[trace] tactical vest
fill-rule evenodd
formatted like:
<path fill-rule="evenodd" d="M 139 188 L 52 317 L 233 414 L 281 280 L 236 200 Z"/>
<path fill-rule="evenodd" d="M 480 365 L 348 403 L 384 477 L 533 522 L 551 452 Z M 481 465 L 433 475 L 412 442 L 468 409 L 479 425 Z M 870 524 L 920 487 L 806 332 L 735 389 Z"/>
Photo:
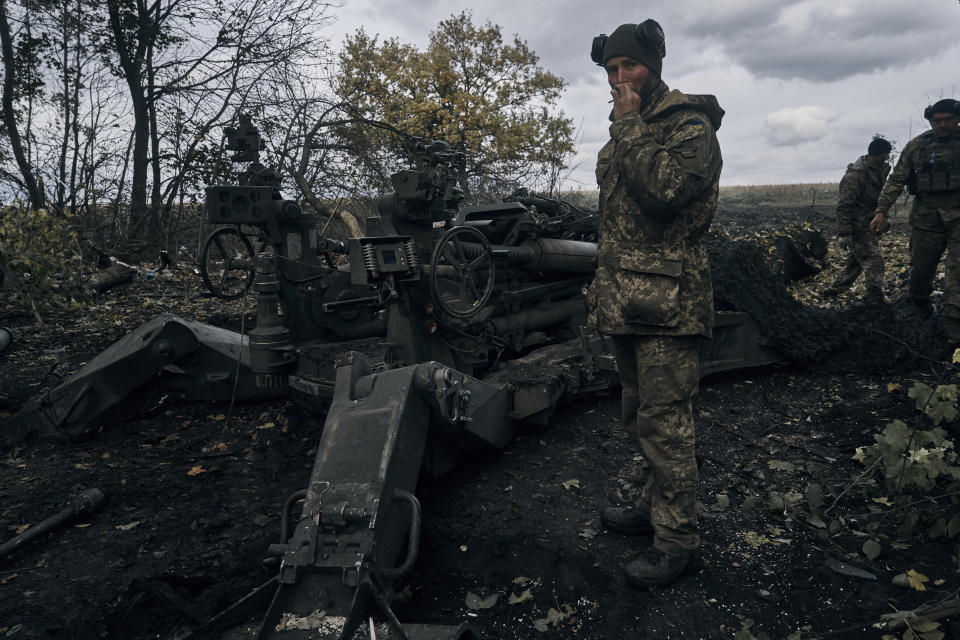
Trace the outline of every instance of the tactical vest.
<path fill-rule="evenodd" d="M 917 158 L 915 180 L 915 189 L 917 194 L 921 194 L 947 192 L 960 190 L 960 133 L 955 133 L 947 144 L 927 145 L 917 151 Z"/>

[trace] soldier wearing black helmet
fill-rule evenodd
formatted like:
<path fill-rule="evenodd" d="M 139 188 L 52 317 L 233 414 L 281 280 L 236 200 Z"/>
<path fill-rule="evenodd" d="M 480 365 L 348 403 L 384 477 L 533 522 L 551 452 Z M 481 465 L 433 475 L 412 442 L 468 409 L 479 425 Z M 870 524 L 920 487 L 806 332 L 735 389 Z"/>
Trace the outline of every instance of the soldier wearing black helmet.
<path fill-rule="evenodd" d="M 871 230 L 876 231 L 886 223 L 886 214 L 905 187 L 915 195 L 909 218 L 911 228 L 910 247 L 910 273 L 908 289 L 909 299 L 925 313 L 929 313 L 933 279 L 941 256 L 947 250 L 943 308 L 941 324 L 950 342 L 960 342 L 960 102 L 953 99 L 942 99 L 925 109 L 924 116 L 930 123 L 931 129 L 910 140 L 904 148 L 880 195 L 875 216 L 871 222 Z"/>
<path fill-rule="evenodd" d="M 865 273 L 867 301 L 873 303 L 884 302 L 882 287 L 884 271 L 884 260 L 879 248 L 878 234 L 870 230 L 869 225 L 877 207 L 878 198 L 890 169 L 888 162 L 893 145 L 878 135 L 869 143 L 866 154 L 853 163 L 849 164 L 839 186 L 839 196 L 836 214 L 838 236 L 841 247 L 849 251 L 843 270 L 823 294 L 833 297 L 849 288 L 861 274 Z"/>
<path fill-rule="evenodd" d="M 700 546 L 695 494 L 698 476 L 691 400 L 699 385 L 699 337 L 710 337 L 713 324 L 712 286 L 703 238 L 715 213 L 722 160 L 716 135 L 723 113 L 714 96 L 684 94 L 668 88 L 661 77 L 665 47 L 663 31 L 655 20 L 621 25 L 609 36 L 595 37 L 590 57 L 605 70 L 613 101 L 609 140 L 599 153 L 596 173 L 600 190 L 600 222 L 597 268 L 588 296 L 590 319 L 602 334 L 612 336 L 622 388 L 622 409 L 625 426 L 634 435 L 650 468 L 648 480 L 636 504 L 603 509 L 602 522 L 608 529 L 627 534 L 653 533 L 653 548 L 625 565 L 626 579 L 635 586 L 650 587 L 675 580 L 689 564 Z"/>

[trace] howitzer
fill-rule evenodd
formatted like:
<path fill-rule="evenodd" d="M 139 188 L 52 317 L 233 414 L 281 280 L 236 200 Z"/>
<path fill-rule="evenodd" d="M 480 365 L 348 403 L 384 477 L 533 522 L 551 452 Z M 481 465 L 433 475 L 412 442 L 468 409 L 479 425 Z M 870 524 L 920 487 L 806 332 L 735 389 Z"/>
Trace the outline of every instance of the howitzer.
<path fill-rule="evenodd" d="M 281 540 L 271 551 L 282 558 L 279 576 L 197 631 L 198 635 L 223 627 L 254 608 L 268 609 L 258 637 L 294 637 L 306 626 L 315 638 L 322 622 L 332 637 L 347 638 L 361 625 L 376 618 L 398 636 L 418 640 L 473 637 L 466 627 L 405 626 L 392 614 L 393 582 L 412 567 L 418 553 L 419 509 L 414 493 L 418 477 L 445 472 L 467 451 L 505 447 L 521 421 L 547 422 L 560 399 L 616 385 L 615 363 L 606 340 L 585 326 L 585 290 L 593 276 L 597 215 L 559 201 L 519 194 L 505 203 L 465 206 L 455 178 L 463 156 L 444 142 L 408 141 L 415 166 L 392 175 L 393 192 L 379 199 L 379 215 L 366 220 L 366 235 L 346 241 L 347 264 L 333 268 L 317 258 L 313 219 L 283 203 L 274 184 L 210 188 L 207 214 L 232 222 L 265 218 L 276 254 L 258 256 L 254 262 L 258 325 L 246 337 L 166 315 L 135 331 L 0 428 L 6 441 L 23 441 L 29 434 L 67 436 L 80 432 L 92 418 L 151 377 L 196 397 L 217 397 L 235 386 L 248 398 L 290 394 L 310 405 L 330 403 L 308 488 L 292 496 L 283 510 L 285 523 L 299 498 L 305 501 L 293 527 L 281 526 Z M 756 328 L 746 314 L 719 314 L 715 341 L 705 341 L 701 355 L 704 374 L 767 364 L 779 358 L 758 342 Z M 330 353 L 352 351 L 341 339 L 359 324 L 349 314 L 380 320 L 386 347 L 383 363 L 374 364 L 355 352 L 333 364 Z M 133 368 L 141 378 L 123 378 Z"/>
<path fill-rule="evenodd" d="M 418 476 L 445 472 L 467 451 L 505 447 L 521 421 L 546 421 L 562 398 L 616 385 L 615 364 L 603 338 L 585 327 L 584 289 L 592 277 L 596 244 L 576 238 L 596 231 L 579 215 L 574 232 L 555 222 L 555 218 L 519 201 L 460 208 L 450 183 L 437 183 L 444 163 L 456 163 L 456 153 L 444 144 L 414 141 L 418 168 L 394 176 L 398 191 L 381 199 L 380 216 L 366 224 L 375 234 L 349 240 L 351 284 L 372 287 L 384 305 L 387 347 L 384 364 L 374 368 L 360 353 L 352 353 L 338 363 L 335 389 L 298 523 L 272 551 L 282 556 L 279 576 L 260 590 L 273 593 L 258 638 L 292 637 L 285 621 L 295 620 L 315 630 L 325 629 L 331 638 L 349 638 L 365 621 L 380 618 L 399 638 L 456 638 L 471 633 L 461 627 L 407 627 L 392 614 L 393 582 L 410 568 L 418 553 L 419 511 L 414 493 Z M 734 313 L 721 321 L 716 352 L 704 351 L 705 369 L 712 371 L 770 362 L 771 354 L 750 343 L 749 317 Z M 305 350 L 289 380 L 294 392 L 305 397 L 323 394 L 322 382 L 308 372 L 321 365 Z M 239 605 L 216 621 L 219 625 L 245 611 Z M 265 598 L 263 594 L 243 600 L 243 606 Z M 330 627 L 312 614 L 323 610 Z"/>

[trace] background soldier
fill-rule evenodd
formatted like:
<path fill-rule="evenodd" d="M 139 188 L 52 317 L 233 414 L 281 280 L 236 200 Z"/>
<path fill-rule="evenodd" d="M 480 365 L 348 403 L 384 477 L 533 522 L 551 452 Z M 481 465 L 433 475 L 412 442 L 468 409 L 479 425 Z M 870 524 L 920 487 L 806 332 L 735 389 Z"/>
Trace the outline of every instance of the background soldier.
<path fill-rule="evenodd" d="M 869 226 L 875 233 L 885 223 L 887 212 L 905 187 L 915 196 L 909 217 L 911 227 L 909 297 L 925 314 L 930 312 L 930 294 L 938 263 L 945 249 L 950 248 L 946 260 L 946 282 L 944 288 L 944 305 L 941 325 L 951 342 L 960 342 L 960 101 L 944 98 L 925 109 L 924 115 L 932 129 L 912 139 L 904 148 L 880 195 L 876 215 Z"/>
<path fill-rule="evenodd" d="M 849 288 L 861 273 L 865 272 L 866 288 L 866 298 L 868 302 L 880 303 L 884 302 L 882 287 L 884 271 L 884 260 L 879 248 L 878 234 L 871 231 L 870 223 L 876 209 L 879 196 L 890 168 L 888 162 L 892 145 L 882 137 L 875 137 L 868 146 L 867 154 L 848 166 L 839 186 L 839 199 L 836 213 L 840 248 L 849 250 L 846 263 L 842 271 L 823 294 L 833 297 Z"/>
<path fill-rule="evenodd" d="M 716 209 L 722 160 L 715 132 L 724 113 L 713 96 L 696 96 L 670 90 L 660 77 L 665 49 L 663 31 L 655 20 L 621 25 L 609 36 L 594 37 L 591 58 L 605 69 L 613 100 L 609 141 L 599 153 L 596 172 L 600 190 L 600 224 L 597 271 L 588 296 L 591 320 L 602 333 L 612 336 L 622 388 L 623 421 L 635 436 L 651 471 L 637 504 L 627 508 L 606 508 L 601 520 L 609 529 L 628 534 L 654 532 L 653 550 L 625 565 L 626 579 L 635 586 L 649 587 L 676 579 L 700 547 L 695 492 L 698 475 L 691 401 L 699 382 L 698 336 L 710 336 L 713 324 L 712 287 L 703 239 Z"/>

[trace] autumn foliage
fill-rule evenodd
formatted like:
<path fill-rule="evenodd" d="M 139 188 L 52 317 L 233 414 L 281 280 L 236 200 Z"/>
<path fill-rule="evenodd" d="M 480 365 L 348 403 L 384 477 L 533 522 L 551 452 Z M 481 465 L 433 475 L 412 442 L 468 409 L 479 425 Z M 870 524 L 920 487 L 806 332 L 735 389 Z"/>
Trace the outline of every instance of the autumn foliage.
<path fill-rule="evenodd" d="M 519 36 L 506 43 L 497 24 L 474 25 L 470 13 L 460 13 L 440 22 L 429 38 L 429 43 L 424 50 L 393 38 L 382 41 L 360 30 L 348 39 L 340 56 L 341 71 L 334 87 L 339 96 L 367 119 L 386 123 L 406 134 L 446 142 L 468 152 L 466 172 L 471 186 L 483 190 L 495 182 L 555 178 L 573 149 L 572 122 L 555 108 L 566 82 L 540 66 L 538 57 Z M 374 132 L 374 144 L 396 148 L 398 140 L 391 133 Z"/>

